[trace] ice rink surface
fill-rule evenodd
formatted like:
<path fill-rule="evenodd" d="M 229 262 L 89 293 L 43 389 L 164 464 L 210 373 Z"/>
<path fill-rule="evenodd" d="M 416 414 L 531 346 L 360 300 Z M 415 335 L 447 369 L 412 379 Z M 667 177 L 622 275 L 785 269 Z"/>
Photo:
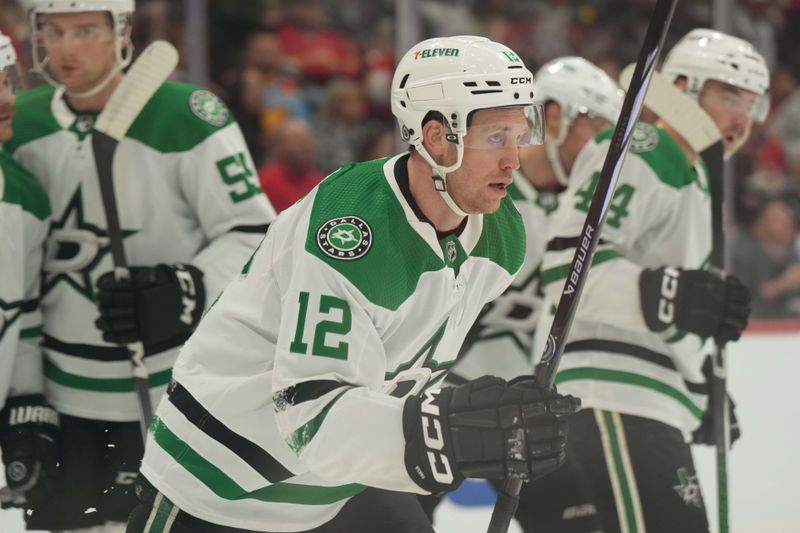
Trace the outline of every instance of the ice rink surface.
<path fill-rule="evenodd" d="M 737 403 L 737 413 L 743 433 L 730 454 L 731 533 L 800 533 L 800 521 L 797 508 L 800 501 L 800 453 L 796 450 L 800 439 L 800 402 L 795 396 L 800 376 L 800 327 L 791 332 L 748 332 L 741 341 L 729 349 L 729 388 Z M 437 509 L 435 526 L 438 533 L 485 533 L 491 511 L 491 504 L 480 482 L 470 482 Z M 697 447 L 695 451 L 696 463 L 712 526 L 712 533 L 716 531 L 716 497 L 713 447 Z M 20 510 L 0 511 L 0 533 L 20 533 L 24 531 Z M 514 523 L 509 533 L 520 533 L 521 529 Z"/>

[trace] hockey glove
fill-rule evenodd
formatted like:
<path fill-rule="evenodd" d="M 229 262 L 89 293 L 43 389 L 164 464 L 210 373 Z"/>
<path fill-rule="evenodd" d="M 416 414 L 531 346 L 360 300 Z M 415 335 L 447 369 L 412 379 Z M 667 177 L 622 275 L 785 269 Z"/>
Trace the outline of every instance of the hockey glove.
<path fill-rule="evenodd" d="M 696 334 L 704 338 L 713 337 L 722 345 L 728 342 L 737 340 L 746 326 L 750 310 L 749 302 L 750 298 L 748 289 L 734 276 L 727 276 L 723 279 L 719 274 L 704 270 L 684 270 L 673 267 L 663 267 L 655 270 L 646 269 L 641 273 L 639 281 L 641 306 L 646 324 L 653 332 L 662 332 L 673 326 L 684 332 Z"/>
<path fill-rule="evenodd" d="M 171 265 L 161 264 L 154 267 L 130 267 L 130 279 L 117 281 L 111 271 L 99 277 L 97 299 L 100 315 L 95 324 L 102 332 L 104 341 L 119 344 L 126 344 L 139 341 L 149 345 L 183 334 L 190 334 L 201 318 L 205 303 L 205 294 L 202 272 L 192 265 L 180 264 Z"/>
<path fill-rule="evenodd" d="M 485 376 L 456 387 L 446 387 L 408 398 L 404 406 L 403 421 L 405 440 L 405 463 L 410 476 L 422 489 L 435 493 L 455 488 L 466 477 L 500 480 L 510 474 L 528 480 L 536 479 L 558 468 L 565 462 L 566 422 L 559 416 L 574 413 L 580 406 L 580 400 L 571 396 L 564 396 L 540 388 L 532 378 L 524 378 L 510 384 L 497 377 Z"/>
<path fill-rule="evenodd" d="M 13 507 L 25 507 L 38 502 L 45 503 L 52 498 L 58 463 L 59 443 L 59 420 L 57 412 L 45 402 L 43 395 L 36 394 L 9 398 L 5 406 L 0 412 L 0 447 L 5 468 L 5 476 L 8 489 L 3 489 L 2 508 Z"/>

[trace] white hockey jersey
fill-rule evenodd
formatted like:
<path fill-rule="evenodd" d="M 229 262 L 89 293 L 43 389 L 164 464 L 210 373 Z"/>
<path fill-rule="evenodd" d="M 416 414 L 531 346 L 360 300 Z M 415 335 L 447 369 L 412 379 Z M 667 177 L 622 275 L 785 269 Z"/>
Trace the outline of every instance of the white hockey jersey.
<path fill-rule="evenodd" d="M 117 147 L 114 160 L 114 184 L 125 252 L 130 266 L 150 266 L 162 263 L 189 262 L 203 271 L 207 300 L 211 300 L 237 273 L 260 240 L 274 213 L 261 191 L 242 134 L 224 104 L 210 92 L 191 85 L 167 82 L 154 94 Z M 44 365 L 47 398 L 62 413 L 92 419 L 130 422 L 139 416 L 126 347 L 105 343 L 94 323 L 98 315 L 95 300 L 96 280 L 113 266 L 91 140 L 94 115 L 75 115 L 66 104 L 61 91 L 46 85 L 19 96 L 14 121 L 16 136 L 3 147 L 42 182 L 52 204 L 52 228 L 45 257 L 42 294 Z M 145 347 L 152 396 L 156 402 L 170 381 L 172 364 L 185 337 Z"/>
<path fill-rule="evenodd" d="M 638 280 L 641 269 L 671 265 L 691 269 L 705 268 L 711 251 L 711 222 L 709 189 L 705 166 L 701 163 L 690 165 L 677 143 L 662 129 L 640 121 L 634 132 L 630 152 L 625 161 L 567 342 L 556 380 L 559 392 L 580 396 L 583 406 L 615 411 L 657 420 L 682 430 L 687 437 L 698 426 L 707 403 L 707 391 L 701 370 L 703 357 L 700 338 L 693 335 L 667 337 L 651 332 L 646 326 L 641 311 Z M 539 358 L 558 302 L 613 132 L 608 129 L 581 151 L 571 175 L 569 188 L 561 195 L 559 208 L 553 215 L 541 275 L 547 311 L 537 329 L 534 355 Z"/>
<path fill-rule="evenodd" d="M 404 465 L 403 398 L 439 384 L 454 361 L 465 335 L 485 303 L 503 292 L 521 266 L 525 250 L 522 220 L 508 197 L 493 215 L 470 216 L 462 233 L 438 239 L 434 227 L 418 218 L 407 187 L 407 155 L 345 166 L 327 178 L 304 199 L 279 215 L 240 277 L 232 282 L 209 310 L 179 356 L 174 369 L 174 383 L 161 402 L 147 442 L 142 472 L 174 505 L 203 520 L 238 528 L 266 531 L 305 531 L 330 520 L 349 498 L 368 486 L 410 492 L 423 492 L 410 478 Z"/>
<path fill-rule="evenodd" d="M 39 308 L 39 292 L 42 258 L 50 211 L 46 195 L 37 181 L 15 161 L 5 154 L 0 152 L 0 262 L 0 410 L 8 397 L 23 394 L 41 393 L 43 389 L 41 350 L 39 344 L 41 337 L 41 314 Z"/>
<path fill-rule="evenodd" d="M 467 336 L 457 363 L 447 379 L 452 383 L 474 379 L 484 375 L 495 375 L 508 380 L 521 375 L 533 374 L 532 351 L 533 336 L 542 306 L 542 299 L 539 289 L 539 267 L 545 252 L 549 217 L 558 207 L 558 193 L 536 190 L 526 177 L 517 170 L 514 174 L 514 181 L 508 190 L 516 208 L 521 213 L 526 235 L 526 251 L 524 263 L 514 281 L 501 296 L 487 304 Z"/>

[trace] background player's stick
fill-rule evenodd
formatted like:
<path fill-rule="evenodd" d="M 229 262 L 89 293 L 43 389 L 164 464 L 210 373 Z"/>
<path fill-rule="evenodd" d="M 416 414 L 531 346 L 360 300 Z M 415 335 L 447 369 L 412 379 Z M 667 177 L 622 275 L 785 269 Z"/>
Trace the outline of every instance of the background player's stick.
<path fill-rule="evenodd" d="M 155 41 L 144 50 L 125 76 L 96 120 L 92 137 L 92 143 L 106 219 L 114 267 L 114 275 L 117 280 L 129 279 L 130 275 L 124 249 L 114 190 L 113 160 L 117 146 L 145 105 L 155 92 L 174 70 L 178 61 L 178 53 L 172 45 L 164 41 Z M 142 437 L 146 439 L 152 413 L 149 391 L 148 372 L 144 362 L 144 346 L 140 341 L 128 345 L 135 391 L 139 402 Z"/>
<path fill-rule="evenodd" d="M 645 104 L 686 139 L 691 148 L 700 155 L 706 165 L 711 193 L 712 237 L 711 267 L 721 272 L 724 270 L 724 245 L 723 214 L 724 184 L 723 161 L 724 149 L 718 128 L 697 102 L 657 73 L 652 80 Z M 718 532 L 725 533 L 729 532 L 728 485 L 728 452 L 730 448 L 730 425 L 727 392 L 726 354 L 723 346 L 716 344 L 711 352 L 712 368 L 710 403 L 714 424 L 716 463 L 718 519 Z M 633 72 L 630 64 L 620 75 L 620 83 L 624 84 Z"/>
<path fill-rule="evenodd" d="M 545 388 L 552 388 L 555 376 L 586 277 L 599 239 L 600 231 L 614 193 L 617 180 L 630 142 L 633 129 L 642 108 L 650 79 L 655 71 L 656 64 L 676 5 L 677 0 L 657 0 L 627 93 L 593 197 L 569 271 L 549 334 L 544 352 L 535 372 L 537 380 Z M 497 500 L 488 529 L 488 533 L 506 533 L 519 501 L 522 479 L 509 475 L 504 481 Z"/>

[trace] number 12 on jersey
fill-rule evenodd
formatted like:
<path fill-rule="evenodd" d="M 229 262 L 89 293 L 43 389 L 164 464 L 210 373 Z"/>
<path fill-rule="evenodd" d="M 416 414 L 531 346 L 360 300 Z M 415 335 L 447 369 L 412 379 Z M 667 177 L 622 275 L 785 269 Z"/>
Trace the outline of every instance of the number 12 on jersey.
<path fill-rule="evenodd" d="M 332 319 L 318 321 L 313 327 L 313 338 L 311 355 L 347 360 L 349 344 L 342 341 L 334 346 L 328 345 L 326 337 L 329 334 L 345 335 L 350 332 L 352 324 L 352 317 L 349 305 L 345 300 L 329 295 L 321 295 L 318 300 L 318 312 Z M 304 291 L 299 293 L 299 308 L 294 338 L 289 347 L 290 352 L 298 354 L 308 354 L 308 344 L 304 342 L 306 335 L 306 325 L 311 295 Z"/>

